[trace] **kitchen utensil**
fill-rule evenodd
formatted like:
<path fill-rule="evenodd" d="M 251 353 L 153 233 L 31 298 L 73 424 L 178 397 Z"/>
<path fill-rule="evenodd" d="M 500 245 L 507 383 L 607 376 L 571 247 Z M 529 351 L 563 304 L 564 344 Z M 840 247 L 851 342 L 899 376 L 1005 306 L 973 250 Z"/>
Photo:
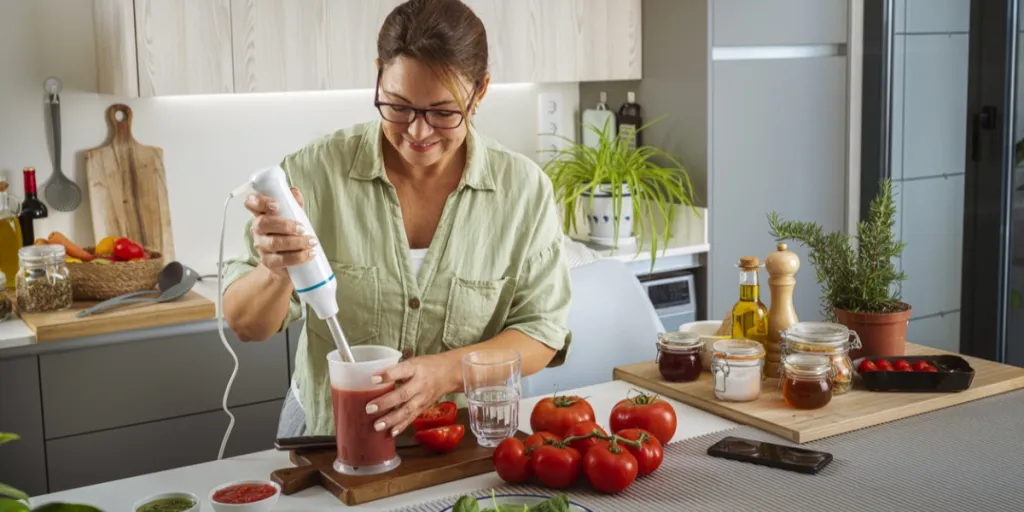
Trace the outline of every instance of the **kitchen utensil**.
<path fill-rule="evenodd" d="M 337 439 L 334 435 L 327 436 L 302 436 L 282 438 L 275 439 L 275 447 L 278 451 L 301 450 L 306 450 L 316 448 L 333 448 L 337 446 Z M 408 429 L 394 439 L 397 450 L 419 446 L 419 442 L 415 440 L 413 429 Z"/>
<path fill-rule="evenodd" d="M 147 303 L 151 302 L 160 303 L 176 300 L 182 297 L 192 289 L 198 280 L 198 274 L 186 267 L 183 267 L 184 273 L 180 281 L 167 289 L 163 289 L 158 297 L 152 298 L 141 298 L 135 297 L 117 298 L 102 302 L 77 313 L 76 317 L 81 318 L 123 305 Z"/>
<path fill-rule="evenodd" d="M 99 303 L 79 313 L 80 317 L 89 315 L 91 311 L 108 308 L 120 303 L 130 298 L 161 292 L 165 292 L 175 285 L 182 282 L 186 275 L 186 272 L 191 272 L 191 269 L 187 269 L 180 262 L 171 262 L 162 269 L 158 277 L 157 289 L 149 289 L 126 293 Z"/>
<path fill-rule="evenodd" d="M 62 155 L 61 148 L 61 140 L 60 103 L 59 94 L 62 88 L 61 80 L 50 76 L 44 83 L 44 88 L 48 94 L 48 102 L 50 106 L 52 139 L 53 143 L 53 172 L 44 186 L 44 196 L 51 207 L 59 211 L 70 212 L 75 210 L 81 203 L 82 195 L 80 187 L 62 172 L 61 159 Z"/>
<path fill-rule="evenodd" d="M 127 237 L 149 250 L 160 252 L 167 262 L 175 260 L 162 148 L 141 144 L 133 138 L 132 130 L 133 112 L 127 105 L 114 104 L 105 111 L 114 134 L 108 144 L 85 152 L 85 163 L 88 179 L 90 202 L 95 239 L 100 240 L 107 236 Z"/>

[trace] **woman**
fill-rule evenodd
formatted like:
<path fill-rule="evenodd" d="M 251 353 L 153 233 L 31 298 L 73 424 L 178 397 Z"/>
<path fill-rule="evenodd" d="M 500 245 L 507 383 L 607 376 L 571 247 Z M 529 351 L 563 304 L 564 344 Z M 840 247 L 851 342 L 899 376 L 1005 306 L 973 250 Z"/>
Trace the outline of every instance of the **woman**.
<path fill-rule="evenodd" d="M 459 0 L 411 0 L 398 6 L 385 20 L 378 36 L 378 82 L 374 98 L 382 119 L 336 132 L 284 158 L 282 165 L 318 236 L 318 241 L 299 232 L 294 223 L 274 215 L 275 205 L 265 196 L 250 196 L 245 203 L 254 216 L 246 230 L 247 257 L 230 263 L 225 272 L 224 315 L 231 328 L 241 340 L 264 340 L 301 317 L 300 305 L 285 269 L 310 260 L 315 251 L 324 251 L 338 279 L 339 321 L 351 345 L 378 344 L 403 351 L 403 361 L 379 374 L 383 382 L 401 384 L 398 389 L 370 402 L 366 409 L 376 428 L 397 435 L 439 398 L 462 400 L 461 357 L 472 350 L 509 347 L 521 353 L 523 376 L 563 363 L 571 338 L 565 325 L 570 301 L 569 271 L 562 255 L 562 238 L 550 181 L 534 162 L 478 134 L 470 124 L 489 86 L 486 33 L 481 20 Z M 311 313 L 299 338 L 292 391 L 285 400 L 279 436 L 332 435 L 334 423 L 326 356 L 335 347 L 326 324 Z"/>

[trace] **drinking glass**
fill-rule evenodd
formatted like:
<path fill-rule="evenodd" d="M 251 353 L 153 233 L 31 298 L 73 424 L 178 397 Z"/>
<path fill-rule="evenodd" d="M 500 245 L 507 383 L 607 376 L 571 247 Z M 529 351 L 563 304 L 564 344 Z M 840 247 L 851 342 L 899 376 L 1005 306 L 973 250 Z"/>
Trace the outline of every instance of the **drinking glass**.
<path fill-rule="evenodd" d="M 469 405 L 470 426 L 481 447 L 496 447 L 501 441 L 514 435 L 518 429 L 521 368 L 521 356 L 517 351 L 509 349 L 490 349 L 475 351 L 467 354 L 462 358 L 463 379 L 465 392 Z"/>
<path fill-rule="evenodd" d="M 336 433 L 337 454 L 333 467 L 339 473 L 350 475 L 370 475 L 388 472 L 398 467 L 401 461 L 396 452 L 395 440 L 387 430 L 376 432 L 372 426 L 378 418 L 367 414 L 365 409 L 368 402 L 395 389 L 394 383 L 380 384 L 375 385 L 371 383 L 373 373 L 398 363 L 402 353 L 389 347 L 370 345 L 351 347 L 355 362 L 344 362 L 336 349 L 327 355 Z M 383 411 L 377 416 L 381 416 L 388 411 Z"/>

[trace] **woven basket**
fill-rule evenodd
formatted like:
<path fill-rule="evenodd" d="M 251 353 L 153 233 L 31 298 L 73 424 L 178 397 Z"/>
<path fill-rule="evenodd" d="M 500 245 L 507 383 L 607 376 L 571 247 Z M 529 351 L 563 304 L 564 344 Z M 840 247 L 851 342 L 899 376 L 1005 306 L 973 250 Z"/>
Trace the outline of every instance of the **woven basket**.
<path fill-rule="evenodd" d="M 145 251 L 150 259 L 137 262 L 114 262 L 110 264 L 84 263 L 67 263 L 71 279 L 74 300 L 106 300 L 127 293 L 144 290 L 156 289 L 159 275 L 164 266 L 164 262 L 161 252 Z M 95 248 L 88 247 L 84 249 L 91 253 Z"/>

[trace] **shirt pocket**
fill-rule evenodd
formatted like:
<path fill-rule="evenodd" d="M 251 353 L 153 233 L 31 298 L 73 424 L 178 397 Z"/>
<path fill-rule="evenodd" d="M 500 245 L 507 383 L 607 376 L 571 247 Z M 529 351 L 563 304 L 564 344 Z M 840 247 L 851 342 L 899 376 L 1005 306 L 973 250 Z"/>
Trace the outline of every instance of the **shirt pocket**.
<path fill-rule="evenodd" d="M 451 284 L 442 337 L 442 342 L 449 348 L 457 348 L 487 340 L 495 336 L 501 332 L 508 317 L 516 282 L 514 278 L 504 278 L 496 280 L 473 280 L 454 277 Z"/>
<path fill-rule="evenodd" d="M 380 301 L 380 287 L 377 267 L 369 266 L 359 266 L 329 261 L 337 283 L 336 299 L 339 307 L 337 318 L 347 341 L 351 345 L 365 344 L 378 335 L 381 314 Z M 324 320 L 320 320 L 310 307 L 307 316 L 307 321 L 313 334 L 333 345 L 334 341 L 329 328 Z"/>

